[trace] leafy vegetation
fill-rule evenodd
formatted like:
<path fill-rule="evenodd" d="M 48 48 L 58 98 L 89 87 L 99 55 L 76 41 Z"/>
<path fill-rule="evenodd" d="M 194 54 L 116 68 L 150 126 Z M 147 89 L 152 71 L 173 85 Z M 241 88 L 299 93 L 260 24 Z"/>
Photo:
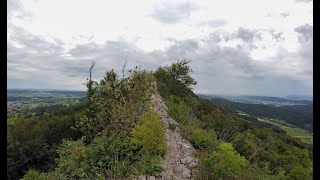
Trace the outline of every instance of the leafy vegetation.
<path fill-rule="evenodd" d="M 228 177 L 236 177 L 241 171 L 241 170 L 247 166 L 247 162 L 245 158 L 239 155 L 234 149 L 231 143 L 221 143 L 218 150 L 217 151 L 213 151 L 209 156 L 201 158 L 203 169 L 202 173 L 202 178 L 209 179 L 224 179 Z"/>
<path fill-rule="evenodd" d="M 178 73 L 179 77 L 188 76 L 191 71 L 187 66 L 187 61 L 180 61 L 176 67 L 183 67 L 189 71 L 177 71 L 172 74 L 172 67 L 161 67 L 154 73 L 158 84 L 162 88 L 158 88 L 168 107 L 168 113 L 180 123 L 181 133 L 184 138 L 188 140 L 199 150 L 197 154 L 200 160 L 200 164 L 198 167 L 197 179 L 226 179 L 224 178 L 251 179 L 255 178 L 262 179 L 283 179 L 290 178 L 289 174 L 294 167 L 300 165 L 307 170 L 305 179 L 310 179 L 312 166 L 312 147 L 296 139 L 286 135 L 280 130 L 276 128 L 280 133 L 273 131 L 269 129 L 261 128 L 256 125 L 247 122 L 236 115 L 229 113 L 228 105 L 221 107 L 214 105 L 210 100 L 198 98 L 191 90 L 190 84 L 176 78 L 174 74 Z M 301 176 L 304 172 L 294 170 L 294 172 L 299 172 Z"/>
<path fill-rule="evenodd" d="M 151 110 L 150 98 L 156 89 L 156 83 L 151 72 L 137 68 L 129 70 L 129 76 L 120 78 L 113 70 L 107 71 L 100 83 L 88 79 L 86 101 L 82 103 L 83 108 L 79 111 L 66 112 L 64 108 L 28 118 L 14 120 L 9 127 L 11 133 L 8 137 L 13 143 L 8 145 L 9 165 L 11 169 L 8 173 L 9 179 L 18 179 L 22 177 L 26 179 L 35 178 L 44 179 L 115 179 L 132 178 L 142 174 L 157 175 L 162 171 L 162 157 L 166 150 L 163 126 L 158 115 Z M 23 141 L 33 143 L 29 145 L 25 145 L 25 149 L 20 148 Z M 39 127 L 34 124 L 42 122 Z M 69 108 L 79 108 L 74 105 Z"/>
<path fill-rule="evenodd" d="M 135 126 L 131 133 L 132 134 L 131 143 L 137 146 L 141 146 L 143 155 L 144 154 L 151 155 L 164 155 L 166 149 L 166 145 L 164 136 L 162 135 L 164 131 L 163 125 L 161 121 L 159 116 L 155 113 L 150 110 L 144 114 L 140 117 L 140 123 Z"/>
<path fill-rule="evenodd" d="M 201 160 L 196 168 L 196 179 L 302 179 L 312 179 L 312 146 L 284 134 L 249 123 L 242 118 L 230 113 L 227 107 L 220 107 L 205 99 L 201 99 L 192 92 L 192 85 L 196 85 L 196 81 L 189 75 L 192 71 L 188 65 L 189 61 L 183 60 L 175 63 L 170 66 L 160 67 L 153 73 L 139 68 L 129 70 L 129 76 L 120 78 L 113 70 L 106 72 L 101 82 L 96 82 L 89 78 L 87 84 L 87 95 L 85 101 L 79 106 L 73 105 L 67 108 L 60 108 L 31 117 L 19 116 L 14 117 L 8 126 L 8 179 L 131 179 L 143 174 L 157 176 L 163 171 L 162 158 L 166 151 L 166 146 L 163 126 L 158 115 L 154 112 L 150 100 L 152 94 L 157 90 L 164 99 L 168 108 L 168 112 L 179 124 L 180 133 L 185 139 L 189 140 L 198 151 L 195 155 Z M 169 125 L 171 129 L 176 129 L 176 125 Z M 90 78 L 94 65 L 94 63 L 90 69 Z"/>
<path fill-rule="evenodd" d="M 59 144 L 63 138 L 76 139 L 80 137 L 82 133 L 76 129 L 72 128 L 75 124 L 76 120 L 80 117 L 84 107 L 67 108 L 60 112 L 62 113 L 47 113 L 41 116 L 28 118 L 22 116 L 18 116 L 12 119 L 12 121 L 8 124 L 7 141 L 7 151 L 8 173 L 8 179 L 18 179 L 25 173 L 23 172 L 31 168 L 46 171 L 54 168 L 54 160 L 57 156 L 56 151 Z"/>
<path fill-rule="evenodd" d="M 249 115 L 263 117 L 283 120 L 289 123 L 312 132 L 313 116 L 313 104 L 300 105 L 284 106 L 276 107 L 271 105 L 255 104 L 250 104 L 235 102 L 220 98 L 212 98 L 210 101 L 218 105 L 227 104 L 230 109 L 234 112 L 237 110 L 242 111 L 249 114 Z"/>

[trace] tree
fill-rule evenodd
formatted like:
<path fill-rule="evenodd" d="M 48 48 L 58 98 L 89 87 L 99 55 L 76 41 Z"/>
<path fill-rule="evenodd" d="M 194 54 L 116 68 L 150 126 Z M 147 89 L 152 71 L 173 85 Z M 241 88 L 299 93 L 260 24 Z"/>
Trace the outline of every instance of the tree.
<path fill-rule="evenodd" d="M 88 88 L 87 92 L 87 96 L 89 103 L 90 101 L 91 96 L 94 94 L 93 82 L 94 83 L 92 80 L 92 71 L 95 65 L 95 63 L 93 60 L 89 71 L 89 78 L 87 84 L 87 88 Z"/>
<path fill-rule="evenodd" d="M 82 159 L 84 158 L 84 154 L 86 150 L 85 143 L 84 145 L 83 139 L 80 139 L 76 141 L 72 141 L 64 140 L 60 146 L 58 150 L 59 158 L 56 160 L 58 165 L 56 172 L 66 175 L 68 178 L 75 179 L 83 178 L 85 176 L 84 172 L 84 168 L 82 166 Z"/>
<path fill-rule="evenodd" d="M 297 165 L 289 172 L 288 176 L 290 179 L 299 180 L 305 180 L 310 179 L 308 180 L 312 179 L 311 172 L 312 172 L 311 168 L 304 168 L 300 165 L 299 164 Z"/>
<path fill-rule="evenodd" d="M 224 179 L 227 177 L 234 177 L 239 174 L 244 167 L 247 166 L 247 162 L 245 158 L 239 155 L 234 149 L 231 143 L 221 143 L 219 147 L 218 151 L 214 151 L 210 156 L 203 161 L 203 165 L 206 170 L 211 174 L 210 178 Z"/>
<path fill-rule="evenodd" d="M 165 139 L 164 134 L 164 128 L 162 123 L 158 114 L 157 114 L 151 110 L 147 111 L 147 112 L 140 116 L 140 123 L 136 125 L 132 131 L 131 136 L 132 134 L 131 142 L 134 144 L 138 146 L 142 146 L 142 153 L 150 155 L 162 155 L 165 153 L 166 147 Z"/>
<path fill-rule="evenodd" d="M 175 63 L 174 63 L 170 66 L 159 67 L 154 73 L 155 78 L 156 76 L 158 90 L 161 96 L 165 98 L 169 97 L 171 95 L 175 95 L 179 97 L 185 97 L 189 95 L 193 94 L 191 90 L 191 85 L 196 85 L 197 83 L 189 74 L 193 71 L 192 70 L 187 64 L 191 62 L 186 60 L 182 60 Z"/>

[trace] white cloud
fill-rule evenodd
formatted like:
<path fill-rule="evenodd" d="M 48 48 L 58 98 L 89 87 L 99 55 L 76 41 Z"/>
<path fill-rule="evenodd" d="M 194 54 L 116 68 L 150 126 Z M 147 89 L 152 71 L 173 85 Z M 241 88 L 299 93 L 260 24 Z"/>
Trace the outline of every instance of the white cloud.
<path fill-rule="evenodd" d="M 87 74 L 87 70 L 92 60 L 96 60 L 96 78 L 100 78 L 106 69 L 121 68 L 124 61 L 128 60 L 128 66 L 140 65 L 147 68 L 155 68 L 159 65 L 164 65 L 183 58 L 192 59 L 192 66 L 195 70 L 195 75 L 200 84 L 195 89 L 200 92 L 257 93 L 276 93 L 275 88 L 281 84 L 280 94 L 291 91 L 296 84 L 297 93 L 312 93 L 312 66 L 313 52 L 312 29 L 313 23 L 312 12 L 313 5 L 310 0 L 280 0 L 258 1 L 254 0 L 232 1 L 205 0 L 201 1 L 191 0 L 168 1 L 148 0 L 127 1 L 87 0 L 32 0 L 28 1 L 10 0 L 8 4 L 8 87 L 22 87 L 27 85 L 40 87 L 85 88 L 82 84 Z"/>

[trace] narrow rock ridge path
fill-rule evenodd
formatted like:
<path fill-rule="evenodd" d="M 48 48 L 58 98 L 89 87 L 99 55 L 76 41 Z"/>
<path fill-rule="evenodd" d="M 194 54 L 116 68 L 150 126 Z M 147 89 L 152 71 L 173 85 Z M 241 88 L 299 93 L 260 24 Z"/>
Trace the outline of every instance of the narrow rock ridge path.
<path fill-rule="evenodd" d="M 193 167 L 198 164 L 198 160 L 192 155 L 195 150 L 191 143 L 181 137 L 177 131 L 179 131 L 178 126 L 175 130 L 169 129 L 169 124 L 179 125 L 176 121 L 167 114 L 167 108 L 158 92 L 152 95 L 151 100 L 155 104 L 154 109 L 160 116 L 165 128 L 165 134 L 167 146 L 167 150 L 164 159 L 164 170 L 161 174 L 160 177 L 156 177 L 155 179 L 169 180 L 186 180 L 193 179 L 194 172 L 191 171 L 191 167 Z M 153 177 L 146 179 L 154 179 Z"/>

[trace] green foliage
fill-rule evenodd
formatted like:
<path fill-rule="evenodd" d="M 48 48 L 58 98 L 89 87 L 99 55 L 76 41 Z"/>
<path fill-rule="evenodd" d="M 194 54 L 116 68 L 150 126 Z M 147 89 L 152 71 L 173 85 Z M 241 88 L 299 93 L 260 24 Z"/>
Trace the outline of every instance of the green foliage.
<path fill-rule="evenodd" d="M 195 147 L 196 148 L 204 150 L 205 149 L 211 149 L 211 150 L 217 145 L 217 141 L 216 136 L 214 129 L 211 129 L 208 131 L 201 129 L 197 128 L 192 130 L 192 136 L 191 141 L 192 143 Z"/>
<path fill-rule="evenodd" d="M 201 159 L 202 165 L 202 171 L 206 172 L 201 175 L 208 178 L 208 179 L 217 178 L 217 179 L 231 177 L 235 177 L 240 173 L 243 168 L 247 166 L 247 162 L 245 158 L 239 155 L 234 149 L 231 143 L 221 143 L 219 147 L 218 151 L 215 151 L 208 156 L 210 157 L 205 157 Z"/>
<path fill-rule="evenodd" d="M 123 141 L 119 139 L 113 139 L 102 137 L 98 137 L 93 140 L 91 144 L 88 145 L 84 156 L 83 165 L 85 173 L 88 178 L 93 179 L 99 177 L 115 178 L 117 179 L 127 177 L 134 172 L 131 166 L 132 162 L 139 160 L 138 159 L 133 152 L 133 148 L 129 146 Z"/>
<path fill-rule="evenodd" d="M 166 147 L 164 132 L 164 128 L 162 123 L 158 114 L 157 114 L 151 110 L 150 110 L 140 116 L 140 122 L 136 125 L 132 131 L 131 136 L 132 134 L 131 143 L 138 146 L 142 146 L 142 153 L 149 155 L 162 155 L 165 153 Z"/>
<path fill-rule="evenodd" d="M 184 97 L 188 95 L 193 94 L 190 88 L 192 86 L 190 85 L 195 85 L 197 84 L 195 80 L 188 74 L 193 71 L 191 69 L 187 64 L 191 61 L 183 60 L 182 61 L 178 61 L 170 66 L 160 67 L 154 72 L 154 75 L 157 81 L 157 88 L 161 96 L 165 98 L 169 97 L 170 95 L 174 95 L 180 97 Z"/>
<path fill-rule="evenodd" d="M 120 78 L 113 70 L 107 71 L 104 77 L 99 83 L 89 80 L 87 84 L 88 89 L 87 96 L 88 101 L 84 112 L 82 108 L 70 110 L 66 109 L 28 118 L 22 117 L 13 118 L 8 127 L 8 179 L 20 179 L 26 171 L 24 179 L 128 179 L 138 175 L 145 174 L 156 176 L 162 171 L 161 157 L 166 151 L 164 128 L 158 115 L 152 111 L 149 101 L 156 88 L 165 100 L 169 115 L 179 122 L 179 127 L 181 135 L 196 147 L 200 162 L 197 172 L 200 179 L 286 179 L 287 177 L 295 179 L 312 178 L 312 147 L 285 135 L 251 125 L 240 118 L 231 114 L 228 108 L 221 108 L 204 99 L 197 97 L 192 91 L 191 86 L 196 84 L 195 80 L 190 76 L 191 69 L 188 65 L 189 61 L 182 60 L 169 66 L 159 67 L 154 73 L 143 70 L 137 67 L 129 71 L 129 76 Z M 171 130 L 176 126 L 170 125 Z M 53 164 L 55 157 L 57 164 Z M 69 139 L 61 142 L 63 138 Z M 73 127 L 77 125 L 78 130 Z M 83 138 L 79 139 L 83 134 Z"/>
<path fill-rule="evenodd" d="M 300 165 L 296 165 L 289 173 L 288 176 L 290 179 L 299 180 L 308 180 L 312 179 L 311 172 L 312 174 L 312 169 L 310 168 L 304 168 Z"/>
<path fill-rule="evenodd" d="M 51 179 L 49 177 L 42 174 L 35 170 L 29 170 L 23 177 L 21 180 L 47 180 Z"/>
<path fill-rule="evenodd" d="M 285 172 L 282 170 L 280 170 L 278 174 L 274 175 L 271 175 L 266 172 L 263 170 L 258 168 L 251 165 L 247 165 L 237 176 L 237 179 L 246 180 L 250 179 L 251 180 L 285 180 L 288 178 L 285 176 Z"/>
<path fill-rule="evenodd" d="M 167 100 L 167 104 L 169 108 L 167 112 L 172 117 L 174 117 L 177 122 L 183 125 L 185 125 L 189 122 L 193 115 L 192 113 L 192 109 L 188 106 L 182 101 L 178 97 L 174 96 L 170 96 L 169 100 Z"/>
<path fill-rule="evenodd" d="M 137 123 L 139 115 L 148 109 L 149 104 L 148 101 L 155 90 L 156 86 L 153 74 L 147 71 L 136 68 L 137 69 L 129 70 L 129 76 L 119 79 L 113 70 L 107 72 L 103 79 L 97 86 L 94 93 L 90 98 L 91 103 L 87 109 L 88 113 L 78 121 L 78 126 L 90 142 L 95 136 L 103 134 L 110 137 L 118 137 L 120 136 L 125 137 L 130 133 L 135 123 Z"/>
<path fill-rule="evenodd" d="M 22 177 L 25 171 L 31 168 L 43 171 L 47 171 L 54 168 L 54 159 L 57 155 L 56 150 L 58 145 L 63 138 L 77 139 L 81 136 L 80 132 L 72 128 L 75 124 L 75 120 L 77 116 L 82 111 L 75 112 L 72 107 L 63 110 L 67 112 L 66 114 L 62 114 L 62 110 L 54 113 L 48 113 L 40 116 L 27 119 L 21 116 L 14 119 L 8 124 L 7 145 L 8 179 L 18 179 Z"/>
<path fill-rule="evenodd" d="M 191 85 L 195 85 L 197 84 L 193 78 L 188 74 L 193 71 L 191 69 L 189 66 L 186 65 L 192 61 L 182 60 L 175 63 L 174 62 L 171 66 L 167 67 L 166 68 L 171 75 L 176 79 L 183 83 L 184 85 L 188 87 Z"/>
<path fill-rule="evenodd" d="M 65 175 L 69 178 L 77 178 L 75 179 L 84 178 L 85 176 L 84 169 L 81 162 L 83 161 L 86 149 L 83 139 L 80 139 L 76 141 L 72 141 L 64 140 L 57 151 L 58 151 L 59 157 L 56 161 L 57 161 L 58 166 L 56 170 L 58 172 Z"/>
<path fill-rule="evenodd" d="M 280 168 L 287 173 L 298 163 L 306 168 L 310 168 L 312 166 L 312 162 L 308 150 L 299 148 L 285 143 L 279 138 L 273 135 L 277 133 L 270 130 L 262 130 L 257 128 L 253 128 L 248 130 L 243 133 L 238 135 L 233 142 L 233 144 L 238 152 L 239 152 L 249 160 L 252 164 L 256 165 L 261 168 L 265 168 L 266 164 L 269 164 L 270 174 L 274 175 L 278 173 Z"/>
<path fill-rule="evenodd" d="M 312 104 L 304 105 L 298 105 L 282 106 L 278 107 L 269 105 L 259 104 L 254 104 L 235 102 L 220 98 L 214 98 L 210 100 L 217 105 L 227 104 L 232 111 L 238 110 L 241 111 L 245 112 L 252 115 L 270 118 L 279 119 L 283 120 L 289 123 L 297 126 L 301 128 L 305 128 L 309 131 L 312 132 L 312 126 L 310 126 L 313 122 L 313 106 Z"/>
<path fill-rule="evenodd" d="M 161 158 L 158 156 L 143 155 L 141 158 L 141 162 L 139 164 L 140 172 L 143 174 L 145 174 L 153 176 L 158 176 L 162 171 L 163 170 Z"/>

